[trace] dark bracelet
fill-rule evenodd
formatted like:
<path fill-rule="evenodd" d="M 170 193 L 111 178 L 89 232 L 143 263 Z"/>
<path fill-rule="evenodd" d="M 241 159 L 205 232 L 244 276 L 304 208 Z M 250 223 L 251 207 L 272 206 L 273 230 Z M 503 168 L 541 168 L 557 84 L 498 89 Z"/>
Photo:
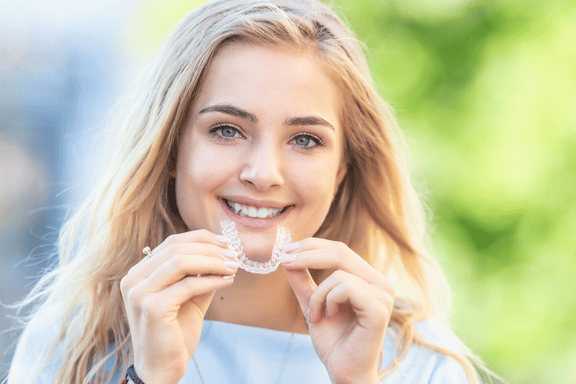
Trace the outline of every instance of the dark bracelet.
<path fill-rule="evenodd" d="M 133 383 L 138 384 L 144 384 L 144 382 L 139 378 L 134 369 L 134 365 L 132 365 L 126 370 L 125 382 L 128 383 L 128 378 L 131 379 Z"/>

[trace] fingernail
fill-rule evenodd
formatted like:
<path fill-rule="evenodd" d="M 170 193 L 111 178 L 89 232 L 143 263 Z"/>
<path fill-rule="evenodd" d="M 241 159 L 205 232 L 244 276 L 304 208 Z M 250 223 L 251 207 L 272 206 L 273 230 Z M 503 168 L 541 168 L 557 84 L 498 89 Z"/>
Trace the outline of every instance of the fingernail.
<path fill-rule="evenodd" d="M 326 307 L 325 310 L 325 318 L 329 318 L 328 307 Z"/>
<path fill-rule="evenodd" d="M 221 235 L 216 235 L 215 238 L 216 241 L 223 244 L 228 244 L 230 243 L 230 239 L 228 237 Z"/>
<path fill-rule="evenodd" d="M 222 276 L 222 278 L 227 280 L 230 279 L 234 278 L 235 276 L 235 274 L 231 274 L 233 275 L 228 275 Z"/>
<path fill-rule="evenodd" d="M 281 256 L 280 255 L 279 259 L 278 259 L 280 263 L 289 263 L 294 261 L 297 257 L 296 255 L 289 255 L 285 254 Z"/>
<path fill-rule="evenodd" d="M 236 252 L 236 251 L 229 249 L 222 249 L 221 252 L 224 256 L 232 259 L 236 258 L 238 256 Z"/>
<path fill-rule="evenodd" d="M 299 242 L 293 242 L 295 243 L 290 243 L 284 246 L 283 249 L 286 252 L 292 252 L 298 249 L 300 245 Z"/>
<path fill-rule="evenodd" d="M 307 310 L 306 317 L 306 323 L 307 325 L 310 324 L 310 306 Z"/>
<path fill-rule="evenodd" d="M 226 267 L 230 268 L 235 269 L 239 268 L 239 263 L 235 261 L 231 260 L 224 260 L 223 263 Z"/>

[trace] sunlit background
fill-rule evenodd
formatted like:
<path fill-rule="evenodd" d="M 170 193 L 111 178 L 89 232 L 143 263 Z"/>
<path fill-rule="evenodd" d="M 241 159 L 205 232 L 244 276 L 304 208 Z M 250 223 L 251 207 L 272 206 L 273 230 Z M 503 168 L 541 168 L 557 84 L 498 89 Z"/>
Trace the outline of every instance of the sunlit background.
<path fill-rule="evenodd" d="M 431 228 L 436 254 L 447 273 L 454 292 L 450 319 L 457 334 L 495 371 L 511 383 L 576 383 L 576 1 L 567 0 L 395 0 L 338 0 L 335 5 L 365 45 L 380 93 L 392 104 L 408 140 L 414 181 L 432 213 Z M 10 305 L 23 296 L 45 264 L 64 214 L 89 187 L 87 181 L 98 165 L 102 121 L 127 80 L 152 53 L 175 23 L 200 1 L 24 0 L 3 2 L 0 12 L 0 302 Z M 3 332 L 0 336 L 0 372 L 5 372 L 10 361 L 16 333 Z M 0 307 L 0 327 L 4 332 L 13 327 L 12 312 Z"/>

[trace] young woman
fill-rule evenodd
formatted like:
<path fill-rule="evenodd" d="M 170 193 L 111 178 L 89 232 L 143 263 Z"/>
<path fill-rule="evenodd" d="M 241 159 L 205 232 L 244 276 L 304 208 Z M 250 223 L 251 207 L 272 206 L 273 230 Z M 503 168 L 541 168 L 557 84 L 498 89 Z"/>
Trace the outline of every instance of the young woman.
<path fill-rule="evenodd" d="M 117 383 L 126 378 L 127 382 L 164 383 L 473 383 L 480 381 L 471 362 L 478 362 L 441 320 L 438 290 L 444 275 L 423 247 L 424 221 L 418 201 L 396 147 L 394 119 L 375 91 L 362 51 L 349 30 L 326 5 L 308 0 L 272 1 L 218 0 L 201 6 L 184 19 L 116 114 L 117 145 L 107 173 L 88 199 L 61 229 L 58 266 L 39 283 L 24 304 L 41 301 L 19 342 L 7 383 Z M 274 251 L 281 265 L 270 274 L 252 273 L 240 268 L 239 243 L 251 263 L 268 263 Z M 292 242 L 277 248 L 277 226 L 289 229 Z M 239 238 L 222 235 L 221 221 L 233 221 Z"/>

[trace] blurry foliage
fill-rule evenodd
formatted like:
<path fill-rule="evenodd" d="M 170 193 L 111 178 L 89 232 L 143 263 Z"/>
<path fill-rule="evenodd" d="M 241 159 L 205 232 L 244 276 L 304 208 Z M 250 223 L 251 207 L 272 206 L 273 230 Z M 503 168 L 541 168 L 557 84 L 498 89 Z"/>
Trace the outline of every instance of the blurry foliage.
<path fill-rule="evenodd" d="M 576 2 L 569 0 L 538 1 L 534 0 L 433 1 L 421 0 L 337 0 L 334 4 L 363 42 L 379 91 L 392 105 L 409 142 L 414 179 L 433 215 L 431 225 L 437 254 L 448 275 L 454 291 L 451 320 L 456 331 L 471 348 L 487 361 L 488 365 L 511 383 L 576 383 L 576 169 Z M 171 0 L 167 2 L 145 1 L 134 21 L 128 45 L 139 53 L 152 51 L 176 21 L 195 5 L 195 1 Z"/>

